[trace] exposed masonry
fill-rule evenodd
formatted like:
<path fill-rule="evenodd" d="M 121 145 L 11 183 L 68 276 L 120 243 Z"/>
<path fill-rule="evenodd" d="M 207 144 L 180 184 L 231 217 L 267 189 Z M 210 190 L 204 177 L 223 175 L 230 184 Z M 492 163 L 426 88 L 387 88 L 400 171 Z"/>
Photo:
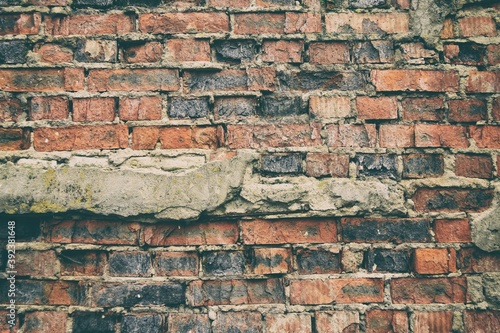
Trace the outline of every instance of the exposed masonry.
<path fill-rule="evenodd" d="M 151 332 L 276 332 L 445 333 L 500 332 L 500 56 L 500 7 L 494 1 L 474 0 L 444 1 L 416 0 L 185 0 L 0 0 L 0 213 L 3 221 L 16 220 L 17 237 L 17 331 L 26 333 Z M 0 331 L 8 331 L 5 293 L 0 294 Z M 5 270 L 6 251 L 0 251 L 0 269 Z M 2 272 L 1 290 L 7 283 Z M 0 235 L 8 230 L 2 223 Z"/>

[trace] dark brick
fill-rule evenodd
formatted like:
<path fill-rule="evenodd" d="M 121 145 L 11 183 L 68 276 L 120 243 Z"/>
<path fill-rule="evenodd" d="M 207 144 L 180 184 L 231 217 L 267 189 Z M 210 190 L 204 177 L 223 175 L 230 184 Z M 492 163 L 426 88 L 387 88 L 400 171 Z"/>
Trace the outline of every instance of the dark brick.
<path fill-rule="evenodd" d="M 173 283 L 165 282 L 161 284 L 133 284 L 129 283 L 125 284 L 121 283 L 117 284 L 110 283 L 94 284 L 92 291 L 93 306 L 104 307 L 113 307 L 117 306 L 126 307 L 131 307 L 137 305 L 162 305 L 173 306 L 185 303 L 185 285 L 178 283 Z"/>
<path fill-rule="evenodd" d="M 297 262 L 300 274 L 319 274 L 340 273 L 340 266 L 339 253 L 327 249 L 315 248 L 311 248 L 307 249 L 299 249 L 297 252 Z"/>
<path fill-rule="evenodd" d="M 21 103 L 19 99 L 15 98 L 0 98 L 0 122 L 6 122 L 10 121 L 17 122 L 23 111 Z"/>
<path fill-rule="evenodd" d="M 133 6 L 146 6 L 155 7 L 160 5 L 162 1 L 160 0 L 116 0 L 117 5 L 126 6 L 128 5 Z M 169 1 L 163 1 L 166 2 L 171 2 Z"/>
<path fill-rule="evenodd" d="M 428 212 L 433 211 L 440 211 L 457 212 L 461 211 L 472 212 L 478 212 L 487 209 L 491 204 L 493 197 L 493 190 L 473 189 L 449 188 L 419 188 L 413 196 L 412 199 L 415 205 L 415 210 Z"/>
<path fill-rule="evenodd" d="M 188 72 L 184 74 L 184 80 L 187 90 L 192 92 L 209 91 L 238 91 L 247 90 L 247 75 L 245 70 L 223 70 L 221 71 L 202 71 Z"/>
<path fill-rule="evenodd" d="M 465 43 L 463 44 L 455 44 L 445 45 L 444 49 L 445 61 L 446 62 L 454 64 L 471 65 L 479 65 L 483 64 L 484 59 L 486 51 L 486 46 L 470 43 Z"/>
<path fill-rule="evenodd" d="M 403 155 L 403 178 L 417 178 L 436 177 L 442 175 L 444 171 L 444 164 L 442 155 L 432 154 L 410 154 L 406 155 Z"/>
<path fill-rule="evenodd" d="M 263 156 L 261 161 L 262 165 L 261 167 L 261 171 L 268 174 L 294 174 L 302 172 L 302 165 L 303 159 L 301 155 L 297 154 L 290 154 L 286 155 L 267 155 Z"/>
<path fill-rule="evenodd" d="M 493 311 L 484 311 L 466 310 L 464 317 L 465 329 L 465 333 L 481 333 L 496 332 L 500 332 L 500 311 L 497 310 Z"/>
<path fill-rule="evenodd" d="M 264 117 L 275 117 L 290 116 L 302 114 L 307 111 L 302 107 L 302 101 L 300 96 L 290 97 L 286 96 L 272 95 L 271 96 L 263 97 L 261 101 L 261 106 L 259 112 L 260 115 Z"/>
<path fill-rule="evenodd" d="M 179 98 L 173 98 L 170 100 L 168 113 L 170 118 L 199 118 L 208 116 L 209 110 L 209 104 L 206 98 L 189 99 Z"/>
<path fill-rule="evenodd" d="M 349 0 L 349 6 L 355 8 L 368 8 L 384 6 L 386 2 L 385 0 Z"/>
<path fill-rule="evenodd" d="M 257 43 L 253 40 L 226 40 L 222 41 L 215 41 L 214 45 L 218 61 L 230 61 L 234 62 L 247 61 L 253 60 L 257 53 Z"/>
<path fill-rule="evenodd" d="M 215 99 L 215 108 L 214 113 L 217 118 L 225 118 L 244 117 L 253 116 L 256 112 L 256 102 L 254 98 L 238 97 L 222 97 Z"/>
<path fill-rule="evenodd" d="M 406 98 L 402 100 L 403 119 L 407 120 L 437 121 L 444 121 L 444 104 L 442 98 L 436 97 L 431 97 L 427 98 Z"/>
<path fill-rule="evenodd" d="M 342 228 L 341 232 L 343 241 L 362 242 L 393 242 L 397 243 L 408 242 L 426 242 L 431 240 L 430 234 L 429 221 L 424 219 L 389 219 L 379 218 L 375 219 L 347 218 L 343 218 L 341 221 Z"/>
<path fill-rule="evenodd" d="M 6 240 L 8 235 L 8 221 L 15 221 L 16 223 L 15 227 L 16 237 L 16 241 L 33 241 L 38 240 L 41 232 L 41 228 L 40 221 L 32 217 L 20 216 L 10 216 L 7 218 L 2 218 L 2 222 L 0 222 L 0 240 Z"/>
<path fill-rule="evenodd" d="M 251 312 L 244 311 L 240 312 L 218 312 L 217 319 L 214 323 L 214 333 L 261 333 L 263 332 L 262 315 L 258 312 Z"/>
<path fill-rule="evenodd" d="M 295 5 L 295 1 L 293 0 L 257 0 L 257 5 L 260 6 L 266 7 L 279 6 L 291 6 Z"/>
<path fill-rule="evenodd" d="M 357 63 L 383 63 L 392 62 L 394 59 L 394 50 L 392 42 L 393 41 L 379 40 L 377 41 L 372 41 L 362 42 L 356 43 L 353 49 L 354 58 Z"/>
<path fill-rule="evenodd" d="M 80 305 L 85 298 L 86 289 L 76 281 L 53 281 L 31 280 L 20 280 L 16 279 L 16 304 L 37 305 Z M 7 293 L 2 293 L 0 296 L 0 303 L 8 303 Z M 4 290 L 8 289 L 7 280 L 2 280 L 0 283 L 0 287 Z"/>
<path fill-rule="evenodd" d="M 157 275 L 177 276 L 196 275 L 198 271 L 198 258 L 196 252 L 162 252 L 156 254 L 155 261 L 155 270 Z"/>
<path fill-rule="evenodd" d="M 115 326 L 117 319 L 115 315 L 106 313 L 98 312 L 75 312 L 72 317 L 73 317 L 73 333 L 115 333 Z"/>
<path fill-rule="evenodd" d="M 485 100 L 473 99 L 466 99 L 464 100 L 448 100 L 449 110 L 449 114 L 448 118 L 450 122 L 475 122 L 487 119 L 487 108 Z"/>
<path fill-rule="evenodd" d="M 104 8 L 109 7 L 113 5 L 113 0 L 73 0 L 73 5 L 77 7 L 91 7 Z"/>
<path fill-rule="evenodd" d="M 367 84 L 367 73 L 361 71 L 357 72 L 322 71 L 319 72 L 305 71 L 304 71 L 290 73 L 284 72 L 278 72 L 277 76 L 279 80 L 279 89 L 282 91 L 297 90 L 301 90 L 305 91 L 310 90 L 363 90 Z"/>
<path fill-rule="evenodd" d="M 168 317 L 168 332 L 176 332 L 209 333 L 211 332 L 210 325 L 210 321 L 207 314 L 180 313 L 170 313 Z"/>
<path fill-rule="evenodd" d="M 71 250 L 64 250 L 59 254 L 59 258 L 61 266 L 61 275 L 66 276 L 83 276 L 102 275 L 104 272 L 104 266 L 106 265 L 107 259 L 106 252 L 102 251 L 93 251 Z"/>
<path fill-rule="evenodd" d="M 121 333 L 159 333 L 164 331 L 162 329 L 163 325 L 163 320 L 162 316 L 158 315 L 139 315 L 135 316 L 127 315 L 122 318 L 121 325 Z"/>
<path fill-rule="evenodd" d="M 255 274 L 282 274 L 290 272 L 291 260 L 291 253 L 290 249 L 284 248 L 254 248 L 252 252 L 251 263 L 251 271 Z"/>
<path fill-rule="evenodd" d="M 0 41 L 0 64 L 10 64 L 25 63 L 27 54 L 30 49 L 25 41 L 19 40 L 13 40 L 9 41 Z"/>
<path fill-rule="evenodd" d="M 357 166 L 357 172 L 358 176 L 370 176 L 395 179 L 399 178 L 397 170 L 397 155 L 367 154 L 357 154 L 355 159 Z"/>
<path fill-rule="evenodd" d="M 409 261 L 410 259 L 408 253 L 404 251 L 396 251 L 380 249 L 374 249 L 367 252 L 366 262 L 367 266 L 367 270 L 371 272 L 392 272 L 401 273 L 409 271 Z"/>
<path fill-rule="evenodd" d="M 149 253 L 145 252 L 116 252 L 109 255 L 109 268 L 111 276 L 151 276 L 151 262 L 150 258 Z"/>
<path fill-rule="evenodd" d="M 203 269 L 205 274 L 210 275 L 220 275 L 224 276 L 231 275 L 239 275 L 244 273 L 245 267 L 245 258 L 242 252 L 219 251 L 217 252 L 209 252 L 204 254 L 202 263 Z"/>
<path fill-rule="evenodd" d="M 500 271 L 500 256 L 496 253 L 492 253 L 486 252 L 474 247 L 475 248 L 465 248 L 459 251 L 458 262 L 458 266 L 463 273 L 475 273 L 492 272 L 496 272 Z"/>
<path fill-rule="evenodd" d="M 13 150 L 25 150 L 29 148 L 30 144 L 30 133 L 29 129 L 25 129 L 17 128 L 8 129 L 0 128 L 0 150 L 12 151 Z"/>

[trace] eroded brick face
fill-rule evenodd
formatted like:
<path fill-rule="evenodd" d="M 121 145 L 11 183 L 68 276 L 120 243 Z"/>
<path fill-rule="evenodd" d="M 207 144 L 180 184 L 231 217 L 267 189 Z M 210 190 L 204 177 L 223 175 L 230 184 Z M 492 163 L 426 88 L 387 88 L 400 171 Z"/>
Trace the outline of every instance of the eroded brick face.
<path fill-rule="evenodd" d="M 500 7 L 495 1 L 323 0 L 0 0 L 0 271 L 0 332 L 147 333 L 173 332 L 220 333 L 450 333 L 500 333 L 499 177 L 500 173 Z M 5 277 L 15 270 L 16 316 L 9 324 L 10 282 Z M 8 248 L 9 221 L 15 221 L 15 268 Z"/>

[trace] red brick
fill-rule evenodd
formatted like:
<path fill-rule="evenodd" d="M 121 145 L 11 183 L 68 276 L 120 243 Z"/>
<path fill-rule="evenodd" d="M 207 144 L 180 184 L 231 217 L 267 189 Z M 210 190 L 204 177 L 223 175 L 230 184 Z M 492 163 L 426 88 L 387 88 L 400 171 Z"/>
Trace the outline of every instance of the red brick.
<path fill-rule="evenodd" d="M 489 190 L 467 189 L 455 188 L 419 188 L 414 194 L 412 199 L 415 205 L 415 211 L 424 212 L 458 212 L 462 211 L 467 212 L 479 212 L 488 209 L 491 204 L 493 197 L 493 192 Z"/>
<path fill-rule="evenodd" d="M 228 125 L 227 130 L 227 146 L 232 149 L 251 148 L 286 147 L 322 146 L 323 142 L 320 136 L 321 125 L 316 123 L 310 124 L 293 124 L 259 125 L 250 126 L 248 125 Z"/>
<path fill-rule="evenodd" d="M 132 149 L 143 150 L 150 150 L 155 149 L 156 145 L 159 140 L 161 127 L 147 126 L 149 127 L 134 127 L 132 133 Z"/>
<path fill-rule="evenodd" d="M 335 118 L 348 118 L 351 114 L 350 97 L 338 97 L 316 96 L 310 96 L 309 103 L 309 112 L 315 117 L 324 119 Z"/>
<path fill-rule="evenodd" d="M 219 312 L 216 319 L 213 324 L 213 333 L 240 332 L 250 332 L 261 333 L 263 332 L 262 315 L 258 312 L 241 311 L 243 312 Z"/>
<path fill-rule="evenodd" d="M 488 57 L 487 55 L 488 63 L 493 66 L 500 64 L 500 44 L 497 44 L 493 45 L 489 45 L 488 44 L 487 49 Z"/>
<path fill-rule="evenodd" d="M 316 322 L 316 329 L 317 333 L 328 333 L 332 332 L 347 333 L 360 333 L 360 321 L 358 312 L 346 311 L 336 311 L 332 312 L 315 312 Z"/>
<path fill-rule="evenodd" d="M 465 100 L 448 100 L 449 110 L 449 114 L 448 118 L 450 122 L 475 122 L 487 119 L 487 108 L 485 100 L 473 99 L 467 99 Z"/>
<path fill-rule="evenodd" d="M 46 97 L 38 96 L 31 99 L 30 105 L 29 120 L 39 120 L 48 119 L 52 120 L 59 119 L 67 119 L 69 114 L 69 104 L 68 97 L 63 96 Z"/>
<path fill-rule="evenodd" d="M 433 50 L 425 48 L 424 43 L 406 43 L 400 45 L 402 53 L 403 58 L 405 59 L 407 63 L 412 64 L 422 64 L 434 62 L 438 62 L 439 58 L 438 54 Z M 445 48 L 446 51 L 446 45 Z"/>
<path fill-rule="evenodd" d="M 199 332 L 210 332 L 210 326 L 211 328 L 210 320 L 208 314 L 184 313 L 172 313 L 172 312 L 168 314 L 168 332 L 183 332 L 183 331 L 196 333 Z"/>
<path fill-rule="evenodd" d="M 247 68 L 248 84 L 248 90 L 253 91 L 274 91 L 275 89 L 276 71 L 274 67 L 261 67 L 259 68 Z"/>
<path fill-rule="evenodd" d="M 168 58 L 172 61 L 182 62 L 189 61 L 210 61 L 210 45 L 208 40 L 182 39 L 172 39 L 167 41 L 167 54 Z"/>
<path fill-rule="evenodd" d="M 120 98 L 119 103 L 119 115 L 120 119 L 125 121 L 144 120 L 160 120 L 162 117 L 162 100 L 161 96 L 143 96 L 139 97 L 126 97 Z"/>
<path fill-rule="evenodd" d="M 338 125 L 327 125 L 328 140 L 327 144 L 331 147 L 339 147 L 346 148 L 359 147 L 363 148 L 368 147 L 376 147 L 376 126 L 373 124 L 362 124 L 358 125 L 354 124 L 342 124 Z"/>
<path fill-rule="evenodd" d="M 371 77 L 373 83 L 377 91 L 417 91 L 440 92 L 454 92 L 458 91 L 459 85 L 459 77 L 457 72 L 453 71 L 421 70 L 372 70 Z"/>
<path fill-rule="evenodd" d="M 467 84 L 466 89 L 467 92 L 488 93 L 500 92 L 500 71 L 486 72 L 471 71 L 467 80 Z"/>
<path fill-rule="evenodd" d="M 0 98 L 0 122 L 11 122 L 9 121 L 17 122 L 17 121 L 23 112 L 22 106 L 20 100 L 16 98 Z"/>
<path fill-rule="evenodd" d="M 493 162 L 491 156 L 487 155 L 473 155 L 457 154 L 455 157 L 455 173 L 457 176 L 473 178 L 479 178 L 490 179 L 493 175 Z"/>
<path fill-rule="evenodd" d="M 454 21 L 450 18 L 444 20 L 443 27 L 440 35 L 442 39 L 447 39 L 455 37 L 453 22 Z"/>
<path fill-rule="evenodd" d="M 389 40 L 374 40 L 370 41 L 359 42 L 355 43 L 353 47 L 353 56 L 354 60 L 358 63 L 390 63 L 394 61 L 394 51 L 393 42 Z"/>
<path fill-rule="evenodd" d="M 374 279 L 358 278 L 356 279 L 343 278 L 339 279 L 309 280 L 294 280 L 290 281 L 290 304 L 297 305 L 330 304 L 334 302 L 338 304 L 349 303 L 379 303 L 383 302 L 384 288 L 384 283 L 383 279 Z"/>
<path fill-rule="evenodd" d="M 87 126 L 76 126 L 61 128 L 38 128 L 34 130 L 34 146 L 36 151 L 53 151 L 74 150 L 97 149 L 116 149 L 128 147 L 128 129 L 126 125 L 117 125 Z"/>
<path fill-rule="evenodd" d="M 143 239 L 145 243 L 151 246 L 193 245 L 213 245 L 234 244 L 238 239 L 239 233 L 237 224 L 232 222 L 204 222 L 202 223 L 195 223 L 188 225 L 176 225 L 172 224 L 164 225 L 160 224 L 156 225 L 149 225 L 144 227 L 143 235 Z"/>
<path fill-rule="evenodd" d="M 61 276 L 102 276 L 104 273 L 105 267 L 107 263 L 107 257 L 106 252 L 102 251 L 78 250 L 66 250 L 59 253 L 59 258 L 61 266 Z"/>
<path fill-rule="evenodd" d="M 190 13 L 147 13 L 139 15 L 139 28 L 142 33 L 164 34 L 187 33 L 200 33 L 204 32 L 209 33 L 225 32 L 229 31 L 229 19 L 227 14 L 223 13 L 209 13 L 194 12 Z"/>
<path fill-rule="evenodd" d="M 261 275 L 265 274 L 285 274 L 290 271 L 291 263 L 291 250 L 287 248 L 256 248 L 253 250 L 252 265 L 252 273 Z"/>
<path fill-rule="evenodd" d="M 45 44 L 41 45 L 37 45 L 33 51 L 38 54 L 41 62 L 50 63 L 54 63 L 71 62 L 73 59 L 73 50 L 69 49 L 56 44 Z"/>
<path fill-rule="evenodd" d="M 23 150 L 29 149 L 30 145 L 30 131 L 27 129 L 23 129 L 19 128 L 11 129 L 0 128 L 0 151 L 4 151 Z"/>
<path fill-rule="evenodd" d="M 18 332 L 19 328 L 19 315 L 10 312 L 10 311 L 6 309 L 4 310 L 0 310 L 0 333 L 13 333 Z M 10 326 L 9 320 L 13 320 L 14 322 L 14 326 Z"/>
<path fill-rule="evenodd" d="M 462 37 L 486 36 L 490 36 L 492 37 L 496 36 L 496 25 L 494 20 L 490 17 L 466 17 L 458 20 L 460 35 Z"/>
<path fill-rule="evenodd" d="M 413 333 L 448 333 L 452 332 L 453 314 L 452 312 L 422 312 L 418 311 L 414 313 L 414 322 Z"/>
<path fill-rule="evenodd" d="M 490 125 L 492 126 L 469 126 L 470 137 L 475 141 L 477 148 L 500 148 L 500 126 L 496 126 Z"/>
<path fill-rule="evenodd" d="M 2 25 L 0 31 L 0 35 L 27 35 L 38 34 L 40 30 L 41 18 L 41 14 L 39 13 L 27 14 L 29 13 L 16 14 L 12 14 L 2 13 L 0 16 L 0 20 L 2 21 Z"/>
<path fill-rule="evenodd" d="M 397 104 L 397 99 L 394 97 L 378 97 L 374 98 L 365 96 L 359 96 L 356 100 L 356 106 L 357 110 L 358 118 L 363 119 L 398 119 Z"/>
<path fill-rule="evenodd" d="M 429 97 L 427 98 L 404 98 L 402 101 L 402 115 L 404 120 L 419 121 L 440 121 L 444 120 L 444 106 L 443 99 L 439 97 Z"/>
<path fill-rule="evenodd" d="M 285 12 L 285 33 L 318 33 L 322 32 L 321 14 L 317 13 L 307 13 Z"/>
<path fill-rule="evenodd" d="M 464 277 L 457 277 L 455 278 L 400 278 L 392 279 L 390 283 L 391 289 L 391 295 L 393 303 L 398 304 L 419 304 L 442 303 L 466 303 L 466 281 Z"/>
<path fill-rule="evenodd" d="M 66 221 L 53 221 L 47 225 L 47 241 L 54 243 L 82 243 L 91 244 L 114 245 L 137 245 L 138 241 L 140 226 L 136 223 L 125 223 L 90 220 L 81 220 L 77 221 L 70 220 Z"/>
<path fill-rule="evenodd" d="M 273 8 L 280 7 L 286 7 L 295 5 L 295 2 L 292 0 L 282 0 L 278 1 L 274 0 L 255 0 L 257 8 L 258 7 L 264 8 L 268 8 L 275 7 Z"/>
<path fill-rule="evenodd" d="M 179 74 L 177 70 L 167 69 L 119 69 L 113 70 L 107 69 L 99 70 L 90 70 L 88 81 L 88 86 L 90 91 L 97 91 L 101 92 L 112 91 L 154 90 L 157 91 L 177 91 L 179 88 Z"/>
<path fill-rule="evenodd" d="M 303 41 L 296 41 L 280 40 L 278 41 L 264 41 L 262 48 L 263 49 L 262 60 L 268 62 L 279 62 L 302 63 Z"/>
<path fill-rule="evenodd" d="M 436 220 L 434 226 L 435 237 L 437 242 L 442 242 L 446 243 L 451 242 L 472 242 L 471 233 L 471 228 L 468 219 L 455 219 L 453 220 Z"/>
<path fill-rule="evenodd" d="M 90 63 L 95 62 L 106 62 L 113 63 L 117 61 L 118 50 L 117 41 L 100 39 L 80 39 L 77 45 L 76 57 L 75 57 L 77 61 Z"/>
<path fill-rule="evenodd" d="M 456 272 L 456 253 L 454 249 L 436 248 L 417 248 L 414 252 L 414 269 L 416 273 L 421 274 L 445 274 L 449 273 Z"/>
<path fill-rule="evenodd" d="M 350 59 L 350 55 L 349 48 L 348 44 L 344 43 L 334 42 L 312 42 L 309 46 L 309 62 L 313 64 L 336 64 L 349 63 Z"/>
<path fill-rule="evenodd" d="M 31 280 L 17 280 L 16 285 L 19 294 L 23 289 L 28 291 L 26 295 L 23 295 L 24 300 L 16 300 L 16 304 L 37 305 L 41 305 L 45 306 L 52 305 L 80 305 L 81 297 L 83 290 L 82 286 L 76 281 L 53 281 Z"/>
<path fill-rule="evenodd" d="M 335 220 L 313 219 L 284 219 L 282 220 L 254 220 L 241 222 L 242 234 L 242 239 L 245 244 L 284 244 L 289 243 L 293 244 L 298 243 L 326 243 L 337 242 L 337 225 Z"/>
<path fill-rule="evenodd" d="M 413 125 L 393 125 L 389 124 L 387 125 L 380 125 L 379 133 L 380 137 L 380 147 L 389 148 L 398 148 L 415 147 L 415 130 Z"/>
<path fill-rule="evenodd" d="M 67 68 L 65 69 L 4 69 L 0 70 L 0 89 L 13 92 L 39 92 L 62 91 L 66 90 L 70 91 L 83 90 L 84 76 L 83 69 L 71 68 Z"/>
<path fill-rule="evenodd" d="M 160 132 L 160 140 L 163 149 L 183 149 L 190 148 L 211 149 L 219 148 L 219 142 L 217 128 L 213 126 L 201 127 L 196 127 L 181 126 L 177 127 L 170 127 L 162 128 Z"/>
<path fill-rule="evenodd" d="M 311 323 L 311 318 L 309 315 L 305 314 L 290 313 L 286 314 L 275 314 L 271 313 L 266 315 L 265 322 L 267 328 L 266 332 L 271 333 L 279 333 L 283 332 L 296 333 L 311 332 L 312 328 Z"/>
<path fill-rule="evenodd" d="M 113 35 L 134 32 L 134 25 L 131 17 L 123 14 L 96 14 L 90 15 L 80 14 L 82 15 L 66 16 L 57 16 L 44 18 L 45 28 L 46 33 L 50 35 L 61 35 L 65 36 L 72 35 L 85 35 L 90 36 L 111 34 Z"/>
<path fill-rule="evenodd" d="M 326 33 L 349 33 L 351 29 L 360 34 L 375 34 L 386 33 L 390 34 L 405 33 L 409 32 L 409 18 L 407 13 L 384 13 L 368 14 L 354 13 L 328 13 L 325 15 L 326 27 Z"/>
<path fill-rule="evenodd" d="M 447 125 L 440 125 L 418 124 L 415 127 L 415 141 L 416 147 L 439 147 L 462 148 L 467 148 L 469 145 L 466 132 L 466 128 L 461 126 Z"/>
<path fill-rule="evenodd" d="M 234 7 L 238 8 L 249 7 L 250 5 L 250 0 L 208 0 L 209 6 L 212 7 L 229 7 L 234 8 Z"/>
<path fill-rule="evenodd" d="M 24 328 L 25 328 L 23 332 L 28 333 L 43 333 L 47 332 L 56 333 L 62 333 L 66 332 L 67 328 L 68 314 L 64 312 L 42 311 L 37 311 L 33 312 L 26 312 L 24 319 Z"/>
<path fill-rule="evenodd" d="M 316 153 L 308 153 L 306 159 L 306 173 L 308 176 L 315 177 L 329 176 L 336 177 L 348 177 L 349 165 L 349 155 L 345 154 L 338 154 Z"/>
<path fill-rule="evenodd" d="M 500 98 L 494 98 L 492 102 L 492 115 L 494 120 L 496 121 L 500 121 Z"/>
<path fill-rule="evenodd" d="M 161 276 L 193 276 L 198 275 L 198 265 L 199 261 L 196 252 L 157 252 L 154 259 L 154 263 L 156 275 Z"/>
<path fill-rule="evenodd" d="M 479 333 L 500 332 L 500 311 L 482 311 L 466 310 L 464 315 L 465 331 L 467 333 Z"/>
<path fill-rule="evenodd" d="M 458 44 L 448 44 L 444 46 L 444 59 L 446 63 L 459 64 L 466 65 L 470 65 L 474 66 L 483 65 L 485 56 L 485 46 L 472 43 L 460 43 Z"/>
<path fill-rule="evenodd" d="M 281 279 L 267 278 L 269 279 L 237 280 L 220 280 L 204 281 L 198 280 L 190 283 L 189 288 L 188 304 L 192 306 L 232 305 L 255 304 L 285 304 L 285 296 L 283 282 Z"/>
<path fill-rule="evenodd" d="M 241 14 L 235 14 L 234 17 L 235 24 L 233 30 L 235 34 L 279 34 L 284 32 L 285 26 L 285 15 L 277 13 L 243 13 Z"/>
<path fill-rule="evenodd" d="M 125 62 L 130 63 L 146 63 L 159 62 L 162 57 L 164 48 L 162 44 L 158 42 L 150 42 L 140 45 L 135 45 L 128 47 L 123 50 L 123 54 Z"/>
<path fill-rule="evenodd" d="M 371 310 L 366 312 L 366 333 L 409 333 L 408 316 L 406 312 L 402 311 L 380 310 Z"/>
<path fill-rule="evenodd" d="M 500 257 L 495 252 L 491 253 L 483 251 L 475 247 L 471 248 L 464 248 L 459 251 L 459 266 L 463 274 L 464 273 L 475 273 L 496 272 L 500 272 Z"/>
<path fill-rule="evenodd" d="M 35 251 L 27 250 L 25 251 L 16 251 L 15 264 L 15 268 L 18 276 L 45 277 L 54 277 L 58 273 L 57 264 L 57 260 L 56 255 L 54 251 Z M 48 266 L 47 263 L 52 263 Z"/>
<path fill-rule="evenodd" d="M 106 121 L 110 122 L 114 120 L 115 116 L 115 98 L 77 98 L 73 100 L 73 121 L 78 122 Z"/>

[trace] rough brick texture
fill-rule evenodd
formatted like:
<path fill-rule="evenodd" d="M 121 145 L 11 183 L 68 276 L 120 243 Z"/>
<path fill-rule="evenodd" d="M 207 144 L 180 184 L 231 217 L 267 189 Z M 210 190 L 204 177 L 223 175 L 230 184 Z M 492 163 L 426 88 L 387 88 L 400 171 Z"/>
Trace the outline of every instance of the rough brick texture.
<path fill-rule="evenodd" d="M 500 333 L 500 56 L 498 0 L 425 1 L 421 0 L 0 0 L 0 332 L 147 333 L 172 332 L 223 333 L 231 332 L 370 333 Z M 12 282 L 6 278 L 15 271 L 16 298 L 7 294 Z M 15 230 L 16 252 L 10 251 L 9 237 Z M 12 323 L 9 305 L 15 299 L 16 311 Z"/>

